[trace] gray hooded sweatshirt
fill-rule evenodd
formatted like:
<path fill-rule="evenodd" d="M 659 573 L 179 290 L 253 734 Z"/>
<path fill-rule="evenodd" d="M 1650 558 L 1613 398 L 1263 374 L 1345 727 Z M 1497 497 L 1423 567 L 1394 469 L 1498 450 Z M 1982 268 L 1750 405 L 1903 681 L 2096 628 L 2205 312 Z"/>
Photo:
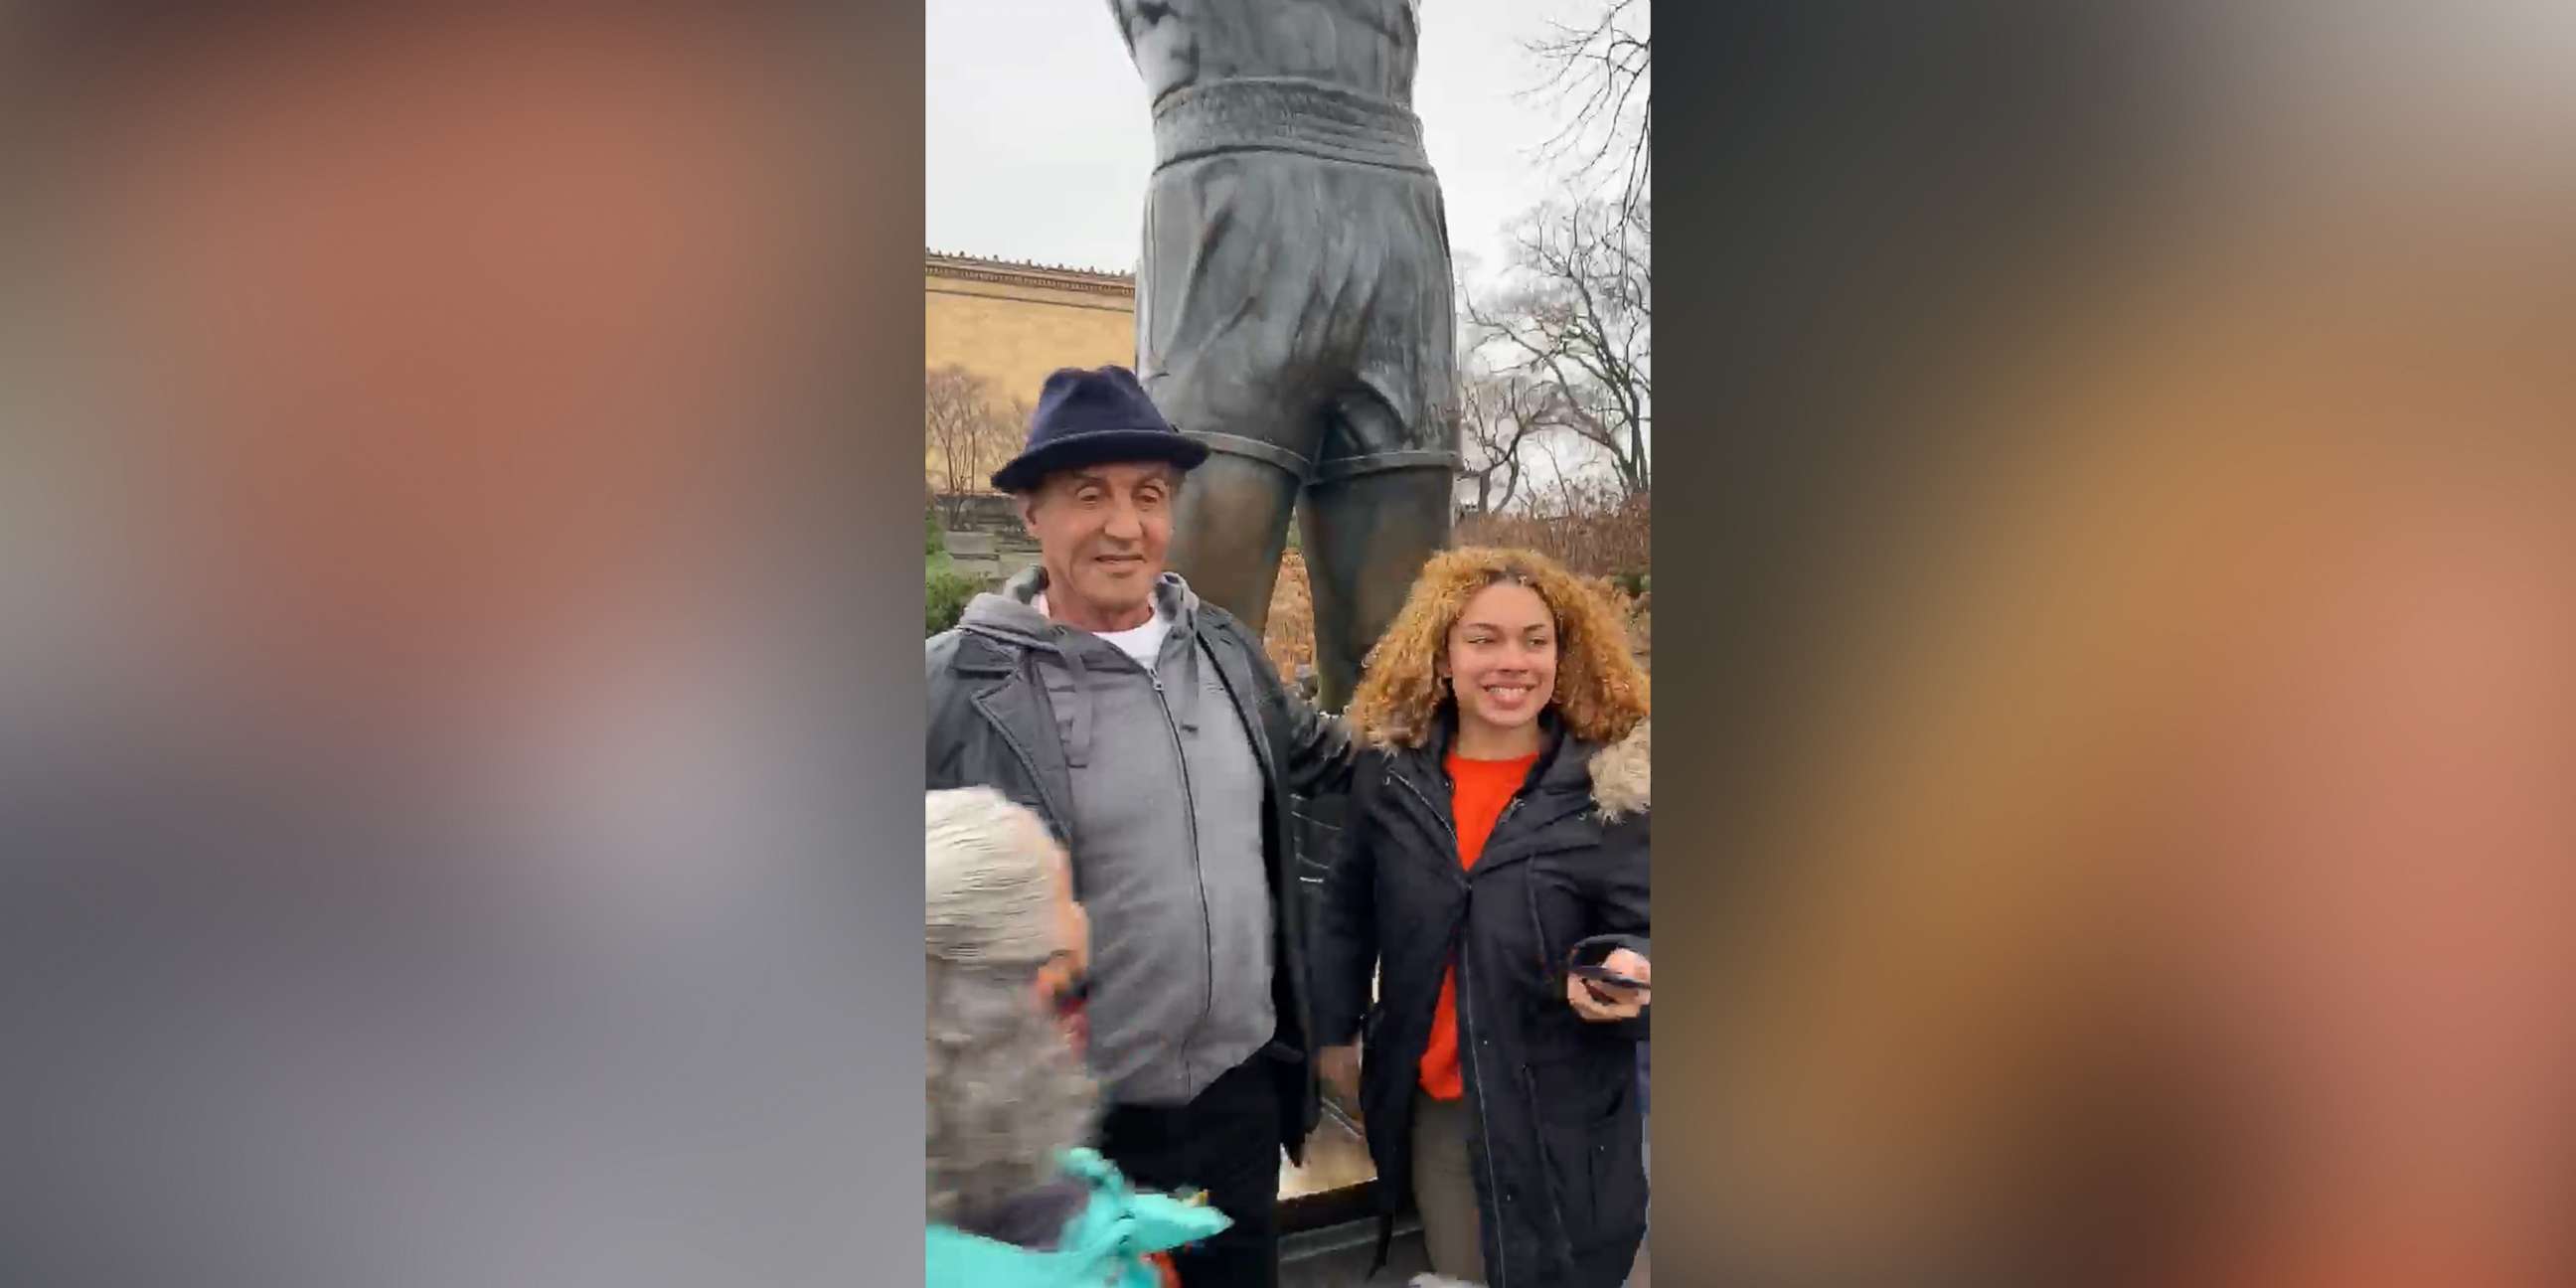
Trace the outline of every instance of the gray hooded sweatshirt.
<path fill-rule="evenodd" d="M 966 607 L 959 627 L 1015 641 L 1034 655 L 1070 771 L 1073 879 L 1091 924 L 1090 1062 L 1114 1102 L 1141 1105 L 1185 1104 L 1274 1039 L 1272 907 L 1263 854 L 1264 779 L 1247 728 L 1193 625 L 1200 601 L 1176 574 L 1165 573 L 1156 589 L 1157 612 L 1172 622 L 1151 672 L 1107 640 L 1048 619 L 1033 603 L 1044 582 L 1034 567 L 998 592 L 980 595 Z"/>

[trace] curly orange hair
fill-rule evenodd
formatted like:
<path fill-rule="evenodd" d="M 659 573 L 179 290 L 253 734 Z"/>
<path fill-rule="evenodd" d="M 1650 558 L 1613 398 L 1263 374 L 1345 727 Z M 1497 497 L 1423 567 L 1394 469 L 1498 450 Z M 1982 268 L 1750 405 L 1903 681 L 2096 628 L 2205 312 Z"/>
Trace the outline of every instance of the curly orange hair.
<path fill-rule="evenodd" d="M 1344 714 L 1352 726 L 1372 746 L 1420 747 L 1428 741 L 1447 695 L 1438 670 L 1451 631 L 1471 597 L 1490 585 L 1513 582 L 1530 588 L 1548 605 L 1558 634 L 1557 672 L 1551 704 L 1571 734 L 1598 743 L 1615 742 L 1630 733 L 1649 714 L 1649 681 L 1631 653 L 1625 622 L 1608 598 L 1541 553 L 1520 549 L 1466 547 L 1435 554 L 1417 578 L 1400 613 L 1368 655 L 1365 674 Z"/>

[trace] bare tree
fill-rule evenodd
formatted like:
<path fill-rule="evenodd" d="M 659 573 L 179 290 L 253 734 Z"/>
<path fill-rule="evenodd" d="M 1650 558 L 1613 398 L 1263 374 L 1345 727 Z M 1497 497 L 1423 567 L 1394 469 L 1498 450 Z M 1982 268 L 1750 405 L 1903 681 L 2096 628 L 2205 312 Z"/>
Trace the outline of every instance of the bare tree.
<path fill-rule="evenodd" d="M 1465 303 L 1473 340 L 1503 372 L 1539 386 L 1538 429 L 1565 431 L 1595 447 L 1627 495 L 1650 491 L 1652 323 L 1649 206 L 1594 201 L 1546 205 L 1528 214 L 1516 232 L 1511 270 L 1488 298 Z"/>
<path fill-rule="evenodd" d="M 1617 497 L 1602 495 L 1606 489 L 1584 469 L 1585 457 L 1595 454 L 1580 442 L 1568 443 L 1560 439 L 1544 438 L 1532 440 L 1537 457 L 1545 463 L 1544 479 L 1533 474 L 1529 511 L 1544 518 L 1570 518 L 1615 506 Z"/>
<path fill-rule="evenodd" d="M 1462 380 L 1458 409 L 1463 458 L 1460 476 L 1471 484 L 1474 498 L 1465 506 L 1471 513 L 1492 514 L 1509 508 L 1519 491 L 1524 477 L 1524 453 L 1533 436 L 1549 428 L 1552 394 L 1547 387 L 1516 373 L 1475 373 Z"/>
<path fill-rule="evenodd" d="M 1651 5 L 1643 0 L 1597 0 L 1598 10 L 1588 23 L 1551 23 L 1549 33 L 1525 44 L 1543 72 L 1538 92 L 1551 100 L 1566 122 L 1541 150 L 1549 161 L 1567 166 L 1573 179 L 1596 196 L 1608 185 L 1617 188 L 1612 203 L 1624 211 L 1644 205 L 1651 196 Z"/>
<path fill-rule="evenodd" d="M 952 525 L 958 521 L 964 495 L 987 490 L 990 474 L 1009 459 L 1016 444 L 1015 422 L 996 406 L 989 381 L 953 364 L 926 371 L 925 408 L 929 477 L 937 483 Z"/>

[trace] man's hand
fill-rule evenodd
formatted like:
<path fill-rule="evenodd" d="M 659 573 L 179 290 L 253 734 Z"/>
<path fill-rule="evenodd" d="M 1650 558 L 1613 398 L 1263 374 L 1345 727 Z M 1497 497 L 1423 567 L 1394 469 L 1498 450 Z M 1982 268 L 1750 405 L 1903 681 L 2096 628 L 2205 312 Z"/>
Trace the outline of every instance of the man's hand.
<path fill-rule="evenodd" d="M 1569 973 L 1567 980 L 1567 997 L 1572 1008 L 1586 1021 L 1605 1023 L 1636 1018 L 1650 1002 L 1650 988 L 1641 987 L 1632 989 Z M 1650 980 L 1650 961 L 1634 952 L 1623 948 L 1613 950 L 1601 964 L 1606 970 L 1643 982 Z"/>
<path fill-rule="evenodd" d="M 1317 1055 L 1318 1076 L 1326 1088 L 1331 1091 L 1344 1109 L 1356 1115 L 1359 1109 L 1359 1095 L 1361 1058 L 1358 1043 L 1323 1048 Z"/>

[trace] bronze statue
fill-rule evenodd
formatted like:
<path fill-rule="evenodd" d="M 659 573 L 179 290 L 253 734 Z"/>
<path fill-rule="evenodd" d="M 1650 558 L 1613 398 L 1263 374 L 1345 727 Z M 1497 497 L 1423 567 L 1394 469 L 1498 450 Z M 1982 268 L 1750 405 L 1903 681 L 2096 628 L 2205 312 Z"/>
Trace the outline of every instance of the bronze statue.
<path fill-rule="evenodd" d="M 1418 50 L 1417 0 L 1110 0 L 1152 102 L 1158 165 L 1149 186 L 1138 287 L 1138 372 L 1164 415 L 1213 450 L 1180 498 L 1171 561 L 1201 595 L 1262 630 L 1292 515 L 1302 498 L 1302 546 L 1312 586 L 1322 701 L 1336 709 L 1351 695 L 1365 651 L 1393 618 L 1422 563 L 1448 539 L 1456 465 L 1453 284 L 1442 200 L 1410 101 Z"/>

